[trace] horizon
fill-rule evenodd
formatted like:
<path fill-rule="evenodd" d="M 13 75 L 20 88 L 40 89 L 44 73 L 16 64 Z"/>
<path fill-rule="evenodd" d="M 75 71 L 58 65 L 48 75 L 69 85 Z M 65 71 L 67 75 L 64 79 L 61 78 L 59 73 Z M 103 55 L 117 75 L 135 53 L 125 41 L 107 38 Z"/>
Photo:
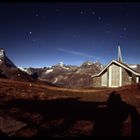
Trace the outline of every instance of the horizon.
<path fill-rule="evenodd" d="M 89 60 L 94 62 L 97 61 L 105 65 L 109 63 L 113 59 L 117 60 L 117 56 L 118 42 L 120 43 L 124 63 L 133 64 L 140 64 L 140 55 L 139 57 L 140 49 L 140 32 L 139 28 L 140 20 L 140 3 L 81 3 L 74 3 L 69 3 L 12 3 L 0 3 L 0 20 L 1 18 L 0 27 L 0 46 L 5 49 L 7 56 L 14 62 L 16 66 L 26 67 L 46 67 L 51 66 L 57 64 L 62 61 L 68 65 L 75 65 L 80 66 L 84 62 Z"/>
<path fill-rule="evenodd" d="M 116 51 L 116 59 L 114 58 L 108 60 L 110 61 L 106 61 L 105 59 L 105 61 L 101 61 L 97 59 L 86 59 L 82 61 L 79 61 L 79 63 L 75 62 L 77 63 L 66 63 L 65 60 L 61 61 L 56 61 L 56 63 L 50 63 L 50 65 L 37 65 L 39 66 L 33 65 L 25 66 L 21 65 L 17 65 L 7 54 L 7 50 L 6 52 L 6 56 L 18 67 L 29 68 L 29 67 L 33 68 L 37 68 L 50 67 L 58 64 L 62 62 L 63 63 L 66 65 L 79 66 L 83 64 L 84 62 L 89 61 L 93 62 L 94 63 L 98 62 L 102 64 L 102 65 L 106 65 L 112 61 L 113 60 L 117 60 L 118 59 L 118 55 Z M 123 58 L 123 63 L 129 64 L 140 64 L 140 63 L 134 63 L 136 62 L 133 63 L 133 61 L 127 62 L 124 60 L 124 57 L 121 58 Z M 123 56 L 123 52 L 122 55 Z"/>

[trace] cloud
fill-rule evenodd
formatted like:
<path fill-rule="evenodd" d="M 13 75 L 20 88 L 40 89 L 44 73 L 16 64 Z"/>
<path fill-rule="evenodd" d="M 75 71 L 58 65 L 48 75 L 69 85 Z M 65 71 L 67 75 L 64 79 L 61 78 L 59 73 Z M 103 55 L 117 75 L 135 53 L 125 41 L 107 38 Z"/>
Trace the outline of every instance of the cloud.
<path fill-rule="evenodd" d="M 74 51 L 61 48 L 57 48 L 58 51 L 64 52 L 75 55 L 80 56 L 87 57 L 88 58 L 92 58 L 94 56 L 81 52 Z"/>

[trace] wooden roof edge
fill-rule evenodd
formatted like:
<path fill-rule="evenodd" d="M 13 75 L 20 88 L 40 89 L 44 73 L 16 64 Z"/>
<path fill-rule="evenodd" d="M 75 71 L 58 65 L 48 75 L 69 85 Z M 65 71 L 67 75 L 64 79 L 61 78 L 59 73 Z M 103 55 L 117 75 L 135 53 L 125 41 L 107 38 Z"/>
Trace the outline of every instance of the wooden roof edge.
<path fill-rule="evenodd" d="M 95 75 L 91 76 L 93 79 L 93 77 L 97 77 L 101 75 L 112 63 L 115 63 L 121 66 L 131 72 L 138 76 L 140 76 L 140 73 L 137 72 L 125 64 L 121 62 L 117 61 L 113 59 L 113 61 L 112 59 L 110 63 L 108 63 L 108 64 L 102 71 Z"/>

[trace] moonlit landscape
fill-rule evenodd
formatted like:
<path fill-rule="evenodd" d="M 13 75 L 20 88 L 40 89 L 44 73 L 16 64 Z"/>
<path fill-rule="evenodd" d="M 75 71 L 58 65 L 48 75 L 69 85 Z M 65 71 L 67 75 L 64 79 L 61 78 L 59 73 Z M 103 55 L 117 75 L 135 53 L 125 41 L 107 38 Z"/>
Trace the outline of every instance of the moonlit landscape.
<path fill-rule="evenodd" d="M 140 136 L 140 54 L 140 31 L 139 27 L 140 23 L 140 3 L 92 3 L 65 2 L 24 3 L 0 3 L 0 137 L 38 137 L 42 136 L 49 137 L 83 137 L 106 136 Z"/>
<path fill-rule="evenodd" d="M 140 42 L 139 40 L 140 32 L 138 28 L 140 23 L 140 4 L 134 3 L 66 3 L 31 3 L 8 4 L 0 3 L 0 20 L 1 18 L 0 27 L 0 46 L 6 50 L 9 56 L 18 66 L 27 67 L 38 67 L 51 66 L 58 63 L 62 61 L 66 64 L 75 65 L 81 65 L 85 60 L 99 61 L 104 64 L 106 64 L 112 59 L 116 59 L 117 55 L 117 47 L 118 43 L 120 43 L 124 57 L 125 63 L 139 63 L 140 55 L 139 57 L 140 48 L 139 50 Z"/>

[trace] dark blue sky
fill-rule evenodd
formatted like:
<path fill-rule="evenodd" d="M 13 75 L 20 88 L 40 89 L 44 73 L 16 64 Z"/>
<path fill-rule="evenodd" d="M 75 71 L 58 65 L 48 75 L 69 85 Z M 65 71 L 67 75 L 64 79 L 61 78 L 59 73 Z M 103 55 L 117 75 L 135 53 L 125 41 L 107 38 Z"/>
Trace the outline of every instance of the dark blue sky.
<path fill-rule="evenodd" d="M 26 67 L 32 66 L 33 67 L 40 67 L 49 66 L 58 63 L 62 60 L 65 64 L 80 65 L 84 61 L 89 60 L 94 61 L 98 60 L 102 63 L 106 64 L 112 59 L 117 59 L 117 46 L 119 41 L 121 46 L 123 57 L 124 62 L 129 63 L 139 63 L 140 57 L 139 52 L 140 54 L 140 3 L 25 3 L 18 3 L 20 4 L 12 3 L 0 3 L 0 47 L 5 49 L 7 55 L 16 65 Z"/>

